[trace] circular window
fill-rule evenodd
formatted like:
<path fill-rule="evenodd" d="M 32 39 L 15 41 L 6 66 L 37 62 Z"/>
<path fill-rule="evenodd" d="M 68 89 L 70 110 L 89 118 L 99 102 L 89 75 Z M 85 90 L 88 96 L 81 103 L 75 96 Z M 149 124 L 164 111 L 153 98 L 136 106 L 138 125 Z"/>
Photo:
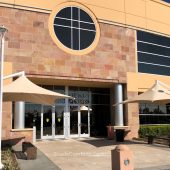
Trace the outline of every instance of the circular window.
<path fill-rule="evenodd" d="M 52 13 L 50 17 L 49 23 L 49 27 L 50 33 L 55 43 L 62 49 L 67 52 L 74 54 L 80 55 L 85 54 L 93 50 L 96 46 L 99 39 L 99 26 L 96 19 L 92 13 L 92 12 L 87 9 L 83 6 L 77 3 L 66 3 L 62 4 L 55 9 Z"/>

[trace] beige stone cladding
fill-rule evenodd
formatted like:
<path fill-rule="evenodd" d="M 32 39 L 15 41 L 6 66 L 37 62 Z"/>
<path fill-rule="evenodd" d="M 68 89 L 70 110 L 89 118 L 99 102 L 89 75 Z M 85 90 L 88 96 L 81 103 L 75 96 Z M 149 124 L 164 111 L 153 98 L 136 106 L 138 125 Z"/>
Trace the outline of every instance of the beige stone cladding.
<path fill-rule="evenodd" d="M 0 7 L 0 23 L 6 26 L 9 31 L 6 36 L 5 51 L 5 62 L 12 62 L 13 72 L 25 71 L 27 75 L 40 76 L 44 76 L 61 77 L 66 77 L 69 79 L 73 80 L 77 78 L 80 80 L 90 79 L 92 81 L 98 81 L 126 83 L 127 81 L 127 72 L 136 72 L 136 53 L 135 48 L 136 44 L 135 39 L 136 31 L 132 29 L 101 23 L 99 23 L 101 32 L 100 38 L 99 42 L 97 46 L 93 51 L 86 55 L 79 56 L 68 54 L 59 49 L 54 43 L 51 38 L 49 34 L 48 25 L 49 14 L 28 11 L 11 8 Z M 130 124 L 132 124 L 133 119 L 128 119 Z M 136 122 L 139 119 L 134 118 Z M 128 113 L 129 116 L 134 114 Z M 11 112 L 9 116 L 11 120 Z M 8 127 L 8 129 L 12 127 Z"/>
<path fill-rule="evenodd" d="M 131 104 L 127 104 L 126 107 L 125 121 L 126 123 L 130 128 L 129 134 L 128 132 L 126 138 L 126 139 L 130 139 L 138 137 L 139 123 L 139 108 L 138 104 L 134 103 L 129 103 Z M 132 98 L 136 95 L 138 94 L 135 92 L 128 92 L 127 94 L 128 98 Z"/>

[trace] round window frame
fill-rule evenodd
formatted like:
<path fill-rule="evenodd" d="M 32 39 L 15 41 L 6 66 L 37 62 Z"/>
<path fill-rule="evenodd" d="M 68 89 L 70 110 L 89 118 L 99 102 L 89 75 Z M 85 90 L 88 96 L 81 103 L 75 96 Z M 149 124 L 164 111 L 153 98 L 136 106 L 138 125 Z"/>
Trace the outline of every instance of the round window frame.
<path fill-rule="evenodd" d="M 76 55 L 84 55 L 89 53 L 95 49 L 99 41 L 100 35 L 100 30 L 99 23 L 98 23 L 96 18 L 92 11 L 90 10 L 85 6 L 79 3 L 75 2 L 64 2 L 66 3 L 62 3 L 56 6 L 52 11 L 49 18 L 49 24 L 48 24 L 50 35 L 55 44 L 62 50 L 68 53 Z M 82 50 L 74 50 L 65 46 L 65 45 L 61 43 L 59 39 L 57 37 L 54 30 L 54 19 L 58 12 L 63 9 L 70 6 L 71 6 L 79 8 L 86 12 L 91 18 L 93 20 L 96 30 L 96 35 L 94 40 L 89 47 L 86 48 Z"/>

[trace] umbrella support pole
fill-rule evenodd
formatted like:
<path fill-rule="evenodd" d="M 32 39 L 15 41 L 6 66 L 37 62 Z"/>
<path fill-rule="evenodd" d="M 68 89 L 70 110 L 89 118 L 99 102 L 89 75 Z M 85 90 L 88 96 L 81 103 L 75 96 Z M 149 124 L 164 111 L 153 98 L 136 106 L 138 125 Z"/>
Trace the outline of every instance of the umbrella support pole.
<path fill-rule="evenodd" d="M 25 76 L 25 72 L 23 71 L 21 72 L 16 73 L 6 76 L 4 76 L 3 79 L 6 79 L 16 77 Z"/>
<path fill-rule="evenodd" d="M 2 159 L 1 155 L 2 157 L 1 148 L 2 150 L 1 146 L 2 142 L 1 144 L 2 138 L 2 110 L 3 94 L 3 71 L 4 67 L 3 69 L 4 59 L 4 48 L 5 38 L 5 34 L 8 30 L 4 26 L 0 26 L 0 169 L 3 169 L 4 166 L 3 165 L 1 159 L 2 161 L 1 157 Z"/>
<path fill-rule="evenodd" d="M 24 113 L 25 107 L 25 106 L 24 102 L 20 101 L 21 102 L 15 102 L 16 107 L 15 112 L 15 120 L 14 125 L 16 129 L 21 129 L 25 128 L 25 126 L 23 122 L 24 122 L 23 120 L 25 117 Z M 3 77 L 3 79 L 7 79 L 15 77 L 18 77 L 25 76 L 25 72 L 24 71 L 20 71 L 22 72 L 19 72 L 9 75 Z"/>

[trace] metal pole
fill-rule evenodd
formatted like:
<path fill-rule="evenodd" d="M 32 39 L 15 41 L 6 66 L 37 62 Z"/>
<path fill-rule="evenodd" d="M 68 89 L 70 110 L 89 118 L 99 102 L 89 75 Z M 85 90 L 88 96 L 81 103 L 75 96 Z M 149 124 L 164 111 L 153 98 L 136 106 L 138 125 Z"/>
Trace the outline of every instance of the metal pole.
<path fill-rule="evenodd" d="M 0 56 L 1 54 L 0 59 L 0 169 L 4 169 L 2 168 L 4 167 L 1 160 L 1 150 L 2 134 L 2 109 L 3 93 L 3 70 L 4 54 L 4 39 L 5 33 L 7 30 L 4 26 L 0 26 Z"/>
<path fill-rule="evenodd" d="M 121 126 L 125 125 L 123 123 L 123 104 L 119 104 L 119 105 L 115 107 L 115 126 Z M 123 88 L 122 84 L 115 84 L 115 100 L 116 102 L 114 103 L 119 103 L 123 101 Z"/>
<path fill-rule="evenodd" d="M 25 72 L 23 71 L 21 72 L 19 72 L 5 76 L 3 76 L 3 79 L 7 79 L 20 76 L 25 76 Z"/>

